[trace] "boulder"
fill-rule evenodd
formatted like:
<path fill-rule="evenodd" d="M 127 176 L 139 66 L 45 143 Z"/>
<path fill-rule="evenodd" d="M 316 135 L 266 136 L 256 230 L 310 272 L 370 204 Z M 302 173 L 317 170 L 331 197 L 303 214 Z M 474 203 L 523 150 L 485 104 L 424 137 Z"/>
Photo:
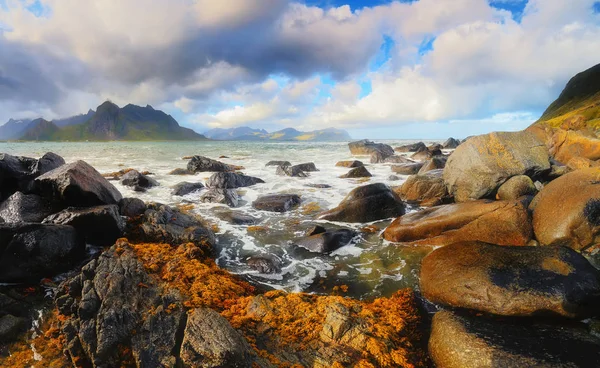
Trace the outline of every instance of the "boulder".
<path fill-rule="evenodd" d="M 212 175 L 206 182 L 206 186 L 210 188 L 227 189 L 233 189 L 241 187 L 246 187 L 254 185 L 260 183 L 265 183 L 262 179 L 231 172 L 219 172 Z"/>
<path fill-rule="evenodd" d="M 236 191 L 231 189 L 224 189 L 210 188 L 202 194 L 199 199 L 202 203 L 217 203 L 224 204 L 230 207 L 238 207 L 240 199 Z"/>
<path fill-rule="evenodd" d="M 414 161 L 404 156 L 394 155 L 392 156 L 387 157 L 381 162 L 388 163 L 407 164 L 415 164 L 415 161 Z"/>
<path fill-rule="evenodd" d="M 416 152 L 423 149 L 425 149 L 428 147 L 422 142 L 419 142 L 415 143 L 401 146 L 394 148 L 395 151 L 400 152 Z"/>
<path fill-rule="evenodd" d="M 81 260 L 85 251 L 85 244 L 74 228 L 70 226 L 60 225 L 38 224 L 22 223 L 18 224 L 0 224 L 0 282 L 16 282 L 31 281 L 36 282 L 45 277 L 50 277 L 69 269 Z"/>
<path fill-rule="evenodd" d="M 91 166 L 83 161 L 76 161 L 74 163 L 63 165 L 36 178 L 34 183 L 37 192 L 43 196 L 55 199 L 61 202 L 66 206 L 80 207 L 93 206 L 107 204 L 117 204 L 122 197 L 120 192 L 97 171 Z"/>
<path fill-rule="evenodd" d="M 554 133 L 549 143 L 550 148 L 549 152 L 554 158 L 560 162 L 565 163 L 569 162 L 573 157 L 582 157 L 590 160 L 595 161 L 600 159 L 600 139 L 589 136 L 580 131 L 576 131 L 557 129 Z"/>
<path fill-rule="evenodd" d="M 314 163 L 310 162 L 309 163 L 305 163 L 292 166 L 304 172 L 314 172 L 319 171 L 316 167 Z"/>
<path fill-rule="evenodd" d="M 254 352 L 243 336 L 231 326 L 227 320 L 214 310 L 207 308 L 196 308 L 188 316 L 181 348 L 181 359 L 185 367 L 213 367 L 250 368 L 253 364 Z"/>
<path fill-rule="evenodd" d="M 292 166 L 292 164 L 288 161 L 270 161 L 264 166 Z"/>
<path fill-rule="evenodd" d="M 136 170 L 130 170 L 121 177 L 121 184 L 125 186 L 133 187 L 137 191 L 142 191 L 159 185 L 158 181 L 154 180 L 154 179 L 142 174 Z"/>
<path fill-rule="evenodd" d="M 189 171 L 189 170 L 181 168 L 176 168 L 168 173 L 168 175 L 194 175 L 194 172 Z"/>
<path fill-rule="evenodd" d="M 438 150 L 432 151 L 425 149 L 426 150 L 421 150 L 414 153 L 409 157 L 414 161 L 425 162 L 430 160 L 434 157 L 440 155 L 442 155 L 442 152 Z"/>
<path fill-rule="evenodd" d="M 497 193 L 496 198 L 500 200 L 515 200 L 523 196 L 533 196 L 537 193 L 537 189 L 531 178 L 525 175 L 517 175 L 509 179 L 499 187 Z"/>
<path fill-rule="evenodd" d="M 11 342 L 16 340 L 20 334 L 26 331 L 27 327 L 27 320 L 24 318 L 16 317 L 10 314 L 5 315 L 0 317 L 0 342 L 5 343 Z"/>
<path fill-rule="evenodd" d="M 331 230 L 314 234 L 294 241 L 294 244 L 315 253 L 330 253 L 350 243 L 357 234 L 355 231 L 347 229 L 339 229 L 337 230 Z"/>
<path fill-rule="evenodd" d="M 260 222 L 260 219 L 246 214 L 242 212 L 238 211 L 225 210 L 225 211 L 220 210 L 215 212 L 216 216 L 223 221 L 225 221 L 235 225 L 254 225 Z"/>
<path fill-rule="evenodd" d="M 538 140 L 534 134 L 524 131 L 520 132 L 498 132 L 472 137 L 458 147 L 449 158 L 444 169 L 444 178 L 449 192 L 457 202 L 480 199 L 495 194 L 498 187 L 511 177 L 518 175 L 525 175 L 534 178 L 551 170 L 547 150 L 544 144 Z"/>
<path fill-rule="evenodd" d="M 481 241 L 496 244 L 522 246 L 528 244 L 532 237 L 532 229 L 530 217 L 525 203 L 521 201 L 496 201 L 481 200 L 470 202 L 438 206 L 407 214 L 396 219 L 386 229 L 383 235 L 387 241 L 433 245 L 440 246 L 462 241 Z"/>
<path fill-rule="evenodd" d="M 179 196 L 183 196 L 204 189 L 204 185 L 201 183 L 180 182 L 172 187 L 172 195 Z"/>
<path fill-rule="evenodd" d="M 54 212 L 54 210 L 49 201 L 35 194 L 24 194 L 21 192 L 16 192 L 0 204 L 0 217 L 7 223 L 36 222 L 40 222 L 47 216 Z"/>
<path fill-rule="evenodd" d="M 293 194 L 273 194 L 271 195 L 267 195 L 261 196 L 255 200 L 252 204 L 253 208 L 260 210 L 272 212 L 286 212 L 298 206 L 301 202 L 300 196 Z"/>
<path fill-rule="evenodd" d="M 495 245 L 479 242 L 461 242 L 436 249 L 423 259 L 420 274 L 420 289 L 424 297 L 433 303 L 458 308 L 464 308 L 503 316 L 561 316 L 580 319 L 598 314 L 600 303 L 600 272 L 581 255 L 569 248 L 563 247 L 511 247 Z"/>
<path fill-rule="evenodd" d="M 443 147 L 445 149 L 455 149 L 460 145 L 460 141 L 456 139 L 452 138 L 447 138 L 449 139 L 444 142 Z"/>
<path fill-rule="evenodd" d="M 136 198 L 122 198 L 119 202 L 118 207 L 119 205 L 119 212 L 122 216 L 131 217 L 136 217 L 144 214 L 147 208 L 145 202 L 140 199 Z"/>
<path fill-rule="evenodd" d="M 362 166 L 355 168 L 351 169 L 348 173 L 340 176 L 340 178 L 359 178 L 372 177 L 371 173 L 363 166 Z"/>
<path fill-rule="evenodd" d="M 570 170 L 576 170 L 588 168 L 592 167 L 596 167 L 600 166 L 600 163 L 597 161 L 593 161 L 589 159 L 582 157 L 573 157 L 567 162 L 566 167 Z"/>
<path fill-rule="evenodd" d="M 600 168 L 590 168 L 571 172 L 556 179 L 545 186 L 534 199 L 530 207 L 533 211 L 533 227 L 537 240 L 543 245 L 565 245 L 577 250 L 583 250 L 600 242 Z"/>
<path fill-rule="evenodd" d="M 405 182 L 399 188 L 394 190 L 403 200 L 419 204 L 426 204 L 430 205 L 437 204 L 441 204 L 448 196 L 446 187 L 442 177 L 443 169 L 429 171 L 423 174 L 413 175 L 409 176 Z"/>
<path fill-rule="evenodd" d="M 423 163 L 407 163 L 409 164 L 392 165 L 391 168 L 392 172 L 403 175 L 410 175 L 417 174 L 422 167 L 423 167 Z"/>
<path fill-rule="evenodd" d="M 193 156 L 188 163 L 187 167 L 188 171 L 195 173 L 200 172 L 226 172 L 235 171 L 240 169 L 240 167 L 226 164 L 216 160 L 201 156 Z"/>
<path fill-rule="evenodd" d="M 253 256 L 249 257 L 246 261 L 248 266 L 252 269 L 257 271 L 263 274 L 273 274 L 281 272 L 281 261 L 277 257 L 270 255 L 260 255 L 258 256 Z"/>
<path fill-rule="evenodd" d="M 123 236 L 125 224 L 119 213 L 119 207 L 116 205 L 106 205 L 87 208 L 78 208 L 70 207 L 58 213 L 49 216 L 44 219 L 42 223 L 73 226 L 79 234 L 83 236 L 86 243 L 98 246 L 109 246 L 115 243 L 117 239 Z"/>
<path fill-rule="evenodd" d="M 521 319 L 501 319 L 464 313 L 455 313 L 448 311 L 440 311 L 433 316 L 429 348 L 430 357 L 438 368 L 493 368 L 497 367 L 510 368 L 535 367 L 600 367 L 600 340 L 579 327 L 554 325 L 525 321 Z"/>
<path fill-rule="evenodd" d="M 394 149 L 390 146 L 386 144 L 379 143 L 375 143 L 366 139 L 364 140 L 349 143 L 348 145 L 352 155 L 356 155 L 369 156 L 375 152 L 381 153 L 381 155 L 386 157 L 394 155 Z"/>
<path fill-rule="evenodd" d="M 308 177 L 308 174 L 304 173 L 299 167 L 295 166 L 278 166 L 276 170 L 276 174 L 281 176 L 300 177 Z"/>
<path fill-rule="evenodd" d="M 26 191 L 33 176 L 31 169 L 35 165 L 37 160 L 26 157 L 19 157 L 4 153 L 0 154 L 0 201 L 8 197 L 19 190 Z"/>
<path fill-rule="evenodd" d="M 337 168 L 338 167 L 355 168 L 365 165 L 360 161 L 354 160 L 349 160 L 347 161 L 340 161 L 336 163 Z"/>
<path fill-rule="evenodd" d="M 44 174 L 61 166 L 65 164 L 65 160 L 60 156 L 52 152 L 48 152 L 35 162 L 31 169 L 32 173 L 35 177 Z"/>
<path fill-rule="evenodd" d="M 443 156 L 436 156 L 425 162 L 421 168 L 418 173 L 421 174 L 425 173 L 429 171 L 440 169 L 442 169 L 446 166 L 447 157 Z"/>
<path fill-rule="evenodd" d="M 370 222 L 399 216 L 405 213 L 405 205 L 401 200 L 387 185 L 380 183 L 376 183 L 353 189 L 336 208 L 330 210 L 320 215 L 320 219 L 343 222 L 362 223 Z"/>

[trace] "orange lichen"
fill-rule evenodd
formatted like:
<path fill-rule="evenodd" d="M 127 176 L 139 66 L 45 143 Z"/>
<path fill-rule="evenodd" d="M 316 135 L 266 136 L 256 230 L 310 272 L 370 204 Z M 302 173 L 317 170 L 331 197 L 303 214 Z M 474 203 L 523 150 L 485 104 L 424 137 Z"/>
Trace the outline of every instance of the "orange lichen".
<path fill-rule="evenodd" d="M 308 203 L 302 207 L 301 212 L 304 215 L 310 215 L 322 212 L 322 209 L 320 205 L 316 202 L 312 202 Z"/>
<path fill-rule="evenodd" d="M 247 229 L 248 232 L 261 232 L 269 230 L 265 227 L 263 226 L 248 226 Z"/>

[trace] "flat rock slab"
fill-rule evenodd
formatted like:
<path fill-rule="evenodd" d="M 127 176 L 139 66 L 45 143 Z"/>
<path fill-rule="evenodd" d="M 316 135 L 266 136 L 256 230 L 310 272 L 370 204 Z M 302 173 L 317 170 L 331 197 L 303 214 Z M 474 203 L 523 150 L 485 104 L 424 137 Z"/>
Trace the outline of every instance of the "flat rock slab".
<path fill-rule="evenodd" d="M 268 195 L 262 196 L 256 199 L 252 204 L 253 208 L 260 210 L 268 211 L 273 212 L 286 212 L 294 208 L 300 204 L 301 200 L 300 196 L 293 194 L 274 194 L 272 195 Z"/>

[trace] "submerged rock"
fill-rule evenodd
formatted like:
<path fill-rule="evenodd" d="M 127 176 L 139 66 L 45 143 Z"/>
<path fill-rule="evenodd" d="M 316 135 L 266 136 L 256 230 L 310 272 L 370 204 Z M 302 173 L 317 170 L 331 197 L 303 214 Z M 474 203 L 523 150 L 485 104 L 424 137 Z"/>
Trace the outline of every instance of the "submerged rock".
<path fill-rule="evenodd" d="M 246 187 L 254 185 L 260 183 L 265 183 L 262 179 L 231 172 L 220 172 L 212 175 L 206 182 L 206 186 L 210 188 L 227 189 L 233 189 L 241 187 Z"/>
<path fill-rule="evenodd" d="M 298 206 L 301 202 L 300 196 L 293 194 L 273 194 L 271 195 L 267 195 L 261 196 L 255 200 L 252 204 L 253 208 L 260 210 L 274 212 L 286 212 Z"/>
<path fill-rule="evenodd" d="M 179 196 L 183 196 L 204 189 L 204 185 L 201 183 L 180 182 L 172 187 L 173 191 L 172 190 L 172 195 Z"/>
<path fill-rule="evenodd" d="M 259 223 L 261 219 L 246 214 L 240 211 L 236 211 L 228 210 L 224 211 L 220 210 L 215 212 L 215 215 L 220 219 L 235 225 L 253 225 Z"/>
<path fill-rule="evenodd" d="M 355 168 L 351 169 L 348 173 L 340 176 L 340 178 L 357 178 L 372 177 L 371 173 L 363 166 L 362 166 Z"/>
<path fill-rule="evenodd" d="M 387 185 L 381 183 L 377 183 L 356 188 L 351 191 L 337 207 L 326 212 L 321 215 L 320 219 L 332 221 L 349 222 L 361 223 L 362 222 L 370 222 L 398 216 L 404 214 L 405 208 L 404 204 L 400 199 Z"/>
<path fill-rule="evenodd" d="M 319 171 L 316 167 L 314 163 L 310 162 L 309 163 L 305 163 L 292 166 L 304 172 L 314 172 Z"/>
<path fill-rule="evenodd" d="M 202 194 L 199 199 L 201 202 L 208 203 L 217 203 L 224 204 L 230 207 L 238 207 L 240 199 L 236 191 L 231 189 L 222 189 L 210 188 Z"/>
<path fill-rule="evenodd" d="M 295 240 L 294 244 L 312 252 L 321 253 L 330 253 L 346 245 L 348 245 L 357 234 L 355 231 L 347 229 L 339 229 L 337 230 L 329 230 L 324 232 L 320 232 L 310 236 Z"/>
<path fill-rule="evenodd" d="M 180 168 L 176 168 L 169 172 L 168 175 L 194 175 L 194 172 L 190 171 L 186 169 Z"/>
<path fill-rule="evenodd" d="M 340 161 L 336 163 L 337 168 L 338 167 L 354 168 L 358 167 L 363 166 L 365 165 L 360 161 L 354 160 L 349 160 L 347 161 Z"/>
<path fill-rule="evenodd" d="M 277 258 L 273 256 L 265 255 L 258 256 L 252 256 L 247 259 L 247 263 L 249 267 L 263 274 L 272 274 L 281 272 L 281 261 Z"/>
<path fill-rule="evenodd" d="M 159 185 L 158 181 L 154 180 L 154 179 L 142 174 L 136 170 L 130 170 L 121 177 L 121 184 L 125 186 L 133 187 L 136 191 L 140 191 L 139 188 L 143 189 L 142 191 Z"/>
<path fill-rule="evenodd" d="M 514 316 L 557 315 L 579 319 L 597 314 L 600 307 L 600 272 L 591 265 L 583 256 L 566 247 L 508 247 L 476 242 L 465 242 L 449 245 L 435 250 L 423 259 L 420 276 L 420 285 L 423 296 L 434 303 L 459 308 L 465 308 L 499 315 Z"/>
<path fill-rule="evenodd" d="M 206 157 L 200 156 L 193 156 L 188 163 L 187 167 L 188 171 L 195 173 L 200 172 L 226 172 L 235 171 L 241 169 L 239 166 L 229 165 Z"/>
<path fill-rule="evenodd" d="M 292 164 L 288 161 L 270 161 L 265 165 L 266 167 L 271 166 L 292 166 Z"/>
<path fill-rule="evenodd" d="M 24 194 L 21 192 L 16 192 L 0 204 L 0 217 L 7 223 L 34 222 L 40 222 L 47 216 L 54 212 L 54 210 L 49 201 L 35 194 Z"/>

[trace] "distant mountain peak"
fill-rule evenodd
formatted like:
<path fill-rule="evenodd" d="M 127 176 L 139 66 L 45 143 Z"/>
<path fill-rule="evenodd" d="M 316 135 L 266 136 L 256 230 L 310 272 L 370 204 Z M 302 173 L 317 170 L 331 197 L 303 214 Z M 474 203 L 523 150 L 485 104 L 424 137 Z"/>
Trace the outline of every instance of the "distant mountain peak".
<path fill-rule="evenodd" d="M 257 141 L 315 141 L 346 140 L 351 140 L 349 134 L 344 130 L 332 128 L 307 132 L 303 132 L 293 128 L 286 128 L 270 133 L 263 129 L 257 129 L 244 126 L 245 127 L 227 128 L 217 128 L 209 130 L 204 133 L 208 138 L 218 140 L 234 140 Z"/>

